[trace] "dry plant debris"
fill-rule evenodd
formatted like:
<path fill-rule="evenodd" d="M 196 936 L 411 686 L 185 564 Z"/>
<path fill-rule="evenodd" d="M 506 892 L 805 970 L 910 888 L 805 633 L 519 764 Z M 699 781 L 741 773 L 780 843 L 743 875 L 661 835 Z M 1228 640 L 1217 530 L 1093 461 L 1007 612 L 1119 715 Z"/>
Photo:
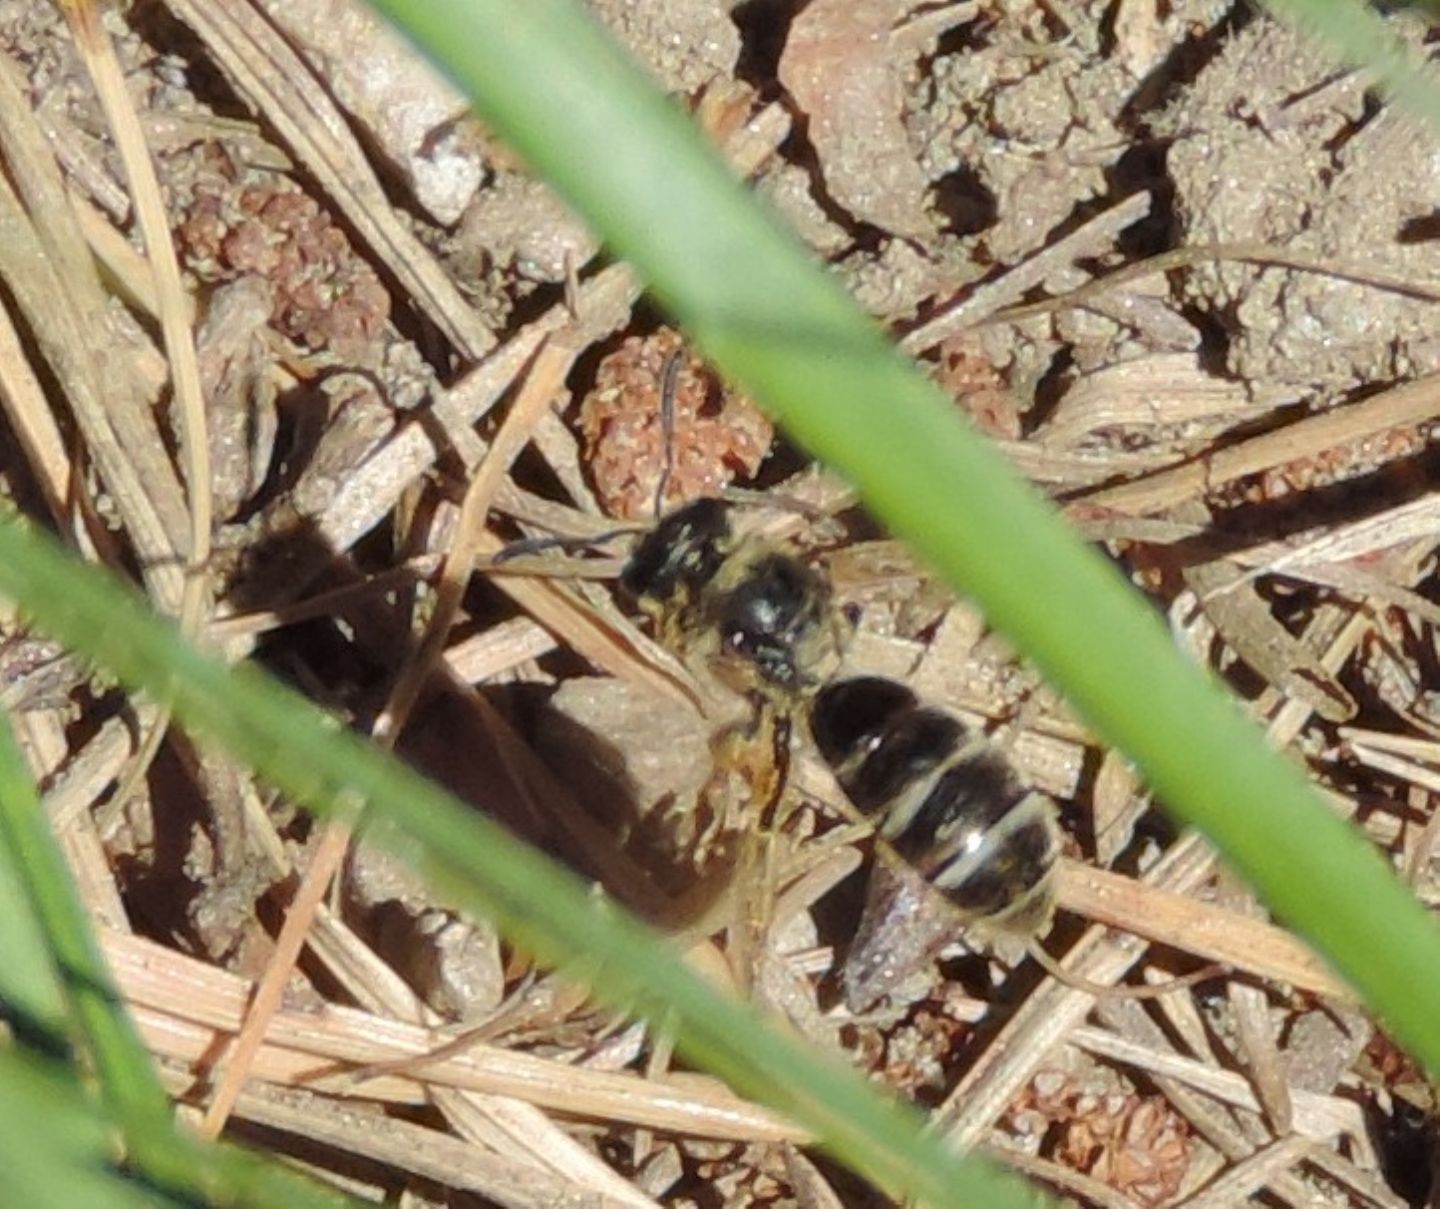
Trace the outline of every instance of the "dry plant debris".
<path fill-rule="evenodd" d="M 1132 1093 L 1086 1091 L 1061 1072 L 1042 1071 L 1010 1113 L 1018 1133 L 1036 1138 L 1052 1134 L 1049 1140 L 1061 1162 L 1116 1189 L 1136 1204 L 1147 1207 L 1163 1205 L 1177 1195 L 1192 1160 L 1188 1125 L 1161 1095 L 1140 1096 Z"/>
<path fill-rule="evenodd" d="M 736 478 L 749 480 L 757 474 L 773 440 L 773 427 L 752 404 L 732 392 L 687 353 L 675 372 L 672 394 L 673 421 L 668 432 L 662 418 L 662 399 L 671 356 L 683 352 L 680 334 L 667 329 L 647 337 L 629 337 L 597 367 L 594 383 L 581 402 L 577 415 L 584 459 L 599 502 L 609 514 L 624 519 L 652 519 L 661 483 L 665 479 L 663 511 L 697 498 L 716 495 Z"/>
<path fill-rule="evenodd" d="M 405 756 L 657 920 L 689 889 L 714 893 L 715 928 L 686 936 L 697 968 L 744 982 L 778 1014 L 925 1107 L 957 1145 L 985 1148 L 1080 1204 L 1404 1205 L 1434 1201 L 1434 1095 L 1313 958 L 1229 885 L 1203 842 L 1172 833 L 1138 782 L 984 626 L 866 520 L 637 303 L 640 285 L 436 76 L 354 0 L 157 0 L 104 15 L 184 269 L 184 298 L 156 292 L 92 48 L 78 48 L 54 5 L 0 0 L 1 401 L 10 438 L 0 490 L 177 612 L 191 521 L 166 356 L 152 334 L 179 317 L 193 328 L 218 529 L 207 575 L 211 637 L 233 659 L 256 657 L 358 727 L 398 735 Z M 1278 746 L 1289 747 L 1430 904 L 1440 900 L 1440 727 L 1432 441 L 1440 409 L 1433 135 L 1253 7 L 1224 0 L 912 3 L 901 0 L 589 0 L 591 8 L 982 430 L 1171 615 L 1179 643 L 1217 668 Z M 297 967 L 275 957 L 296 868 L 339 858 L 345 835 L 318 836 L 249 772 L 173 732 L 132 799 L 114 792 L 137 759 L 118 693 L 6 614 L 0 624 L 0 692 L 125 991 L 177 1097 L 327 1148 L 336 1177 L 396 1198 L 441 1186 L 511 1206 L 594 1198 L 621 1205 L 878 1204 L 877 1196 L 805 1153 L 796 1128 L 671 1062 L 668 1040 L 604 1013 L 361 844 L 350 851 L 340 895 L 316 908 Z M 781 504 L 752 518 L 822 566 L 853 625 L 846 666 L 899 679 L 996 735 L 1024 779 L 1062 802 L 1066 851 L 1054 948 L 1089 981 L 1161 982 L 1214 958 L 1234 974 L 1142 1002 L 1103 1000 L 1037 972 L 1022 954 L 966 948 L 942 915 L 900 991 L 861 1018 L 837 1008 L 832 975 L 853 923 L 864 840 L 834 812 L 834 781 L 801 749 L 790 770 L 798 802 L 774 842 L 774 884 L 701 885 L 683 863 L 652 884 L 640 856 L 683 849 L 685 799 L 705 783 L 714 705 L 602 581 L 469 573 L 512 541 L 601 535 L 620 517 L 648 524 L 668 465 L 665 508 L 733 486 L 771 488 Z M 1416 47 L 1431 38 L 1418 15 L 1392 14 L 1394 35 Z M 660 418 L 666 371 L 675 357 L 673 433 Z M 617 570 L 622 550 L 604 549 L 583 570 Z M 600 770 L 632 800 L 599 801 Z M 249 1021 L 248 1058 L 225 1048 Z"/>
<path fill-rule="evenodd" d="M 223 163 L 214 174 L 194 180 L 192 199 L 177 232 L 178 242 L 198 280 L 206 284 L 254 275 L 269 284 L 276 295 L 269 320 L 276 330 L 314 351 L 332 349 L 336 356 L 352 364 L 375 346 L 389 318 L 389 297 L 372 268 L 356 255 L 344 233 L 314 199 L 295 188 L 276 183 L 242 188 L 226 180 L 226 167 Z"/>
<path fill-rule="evenodd" d="M 894 235 L 919 240 L 933 234 L 935 223 L 927 211 L 927 183 L 905 135 L 901 117 L 904 57 L 891 36 L 912 7 L 904 0 L 815 0 L 793 19 L 779 64 L 778 78 L 805 117 L 807 135 L 820 162 L 828 195 L 854 218 Z"/>

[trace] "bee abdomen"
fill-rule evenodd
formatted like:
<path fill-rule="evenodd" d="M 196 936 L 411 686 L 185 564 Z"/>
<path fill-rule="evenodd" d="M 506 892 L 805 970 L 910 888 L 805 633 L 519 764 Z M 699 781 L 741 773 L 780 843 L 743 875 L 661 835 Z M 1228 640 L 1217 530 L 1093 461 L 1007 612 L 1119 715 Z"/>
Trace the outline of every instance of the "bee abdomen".
<path fill-rule="evenodd" d="M 822 690 L 814 704 L 810 721 L 816 744 L 856 808 L 874 819 L 879 833 L 896 855 L 944 894 L 966 919 L 1008 930 L 1036 931 L 1047 920 L 1051 909 L 1050 884 L 1058 853 L 1053 805 L 1045 795 L 1022 787 L 1009 765 L 983 738 L 946 711 L 921 705 L 910 690 L 891 680 L 865 677 L 838 682 Z"/>
<path fill-rule="evenodd" d="M 1052 910 L 1052 880 L 1058 854 L 1053 802 L 1042 793 L 1020 789 L 1007 768 L 1008 793 L 990 803 L 996 809 L 1004 802 L 1003 811 L 985 828 L 971 821 L 966 815 L 968 791 L 962 791 L 959 799 L 946 807 L 950 814 L 950 834 L 938 836 L 928 868 L 917 860 L 922 872 L 967 917 L 1007 931 L 1036 932 L 1047 923 Z M 961 765 L 951 770 L 960 780 L 975 769 Z M 943 783 L 936 786 L 936 795 L 946 790 Z"/>

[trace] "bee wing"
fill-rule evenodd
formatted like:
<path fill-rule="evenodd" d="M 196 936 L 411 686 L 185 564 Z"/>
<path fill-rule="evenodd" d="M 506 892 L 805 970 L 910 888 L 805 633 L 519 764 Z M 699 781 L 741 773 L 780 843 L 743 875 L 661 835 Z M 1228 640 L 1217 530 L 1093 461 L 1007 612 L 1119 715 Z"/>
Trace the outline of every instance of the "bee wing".
<path fill-rule="evenodd" d="M 894 858 L 874 860 L 869 877 L 861 917 L 841 971 L 841 987 L 847 1007 L 857 1015 L 892 993 L 905 979 L 928 963 L 943 946 L 954 939 L 958 930 L 955 912 L 915 869 Z"/>

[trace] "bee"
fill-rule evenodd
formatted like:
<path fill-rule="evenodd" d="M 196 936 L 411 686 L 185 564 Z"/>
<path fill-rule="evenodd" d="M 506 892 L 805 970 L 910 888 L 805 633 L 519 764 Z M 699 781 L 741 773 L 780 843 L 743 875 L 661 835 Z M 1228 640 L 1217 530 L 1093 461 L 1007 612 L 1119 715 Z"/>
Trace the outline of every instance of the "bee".
<path fill-rule="evenodd" d="M 657 636 L 672 649 L 712 670 L 723 683 L 746 696 L 787 710 L 813 696 L 840 665 L 840 631 L 832 610 L 829 584 L 819 572 L 792 553 L 759 540 L 737 540 L 729 520 L 729 506 L 715 499 L 700 499 L 663 518 L 637 545 L 621 573 L 620 585 L 656 624 Z"/>
<path fill-rule="evenodd" d="M 1011 767 L 988 740 L 945 709 L 924 704 L 903 684 L 876 676 L 837 679 L 844 633 L 826 577 L 792 550 L 754 538 L 736 537 L 727 503 L 705 498 L 670 514 L 639 542 L 622 572 L 621 585 L 654 622 L 660 640 L 750 700 L 759 717 L 781 717 L 787 743 L 791 724 L 807 732 L 856 811 L 874 827 L 882 857 L 872 867 L 860 922 L 841 974 L 844 997 L 854 1011 L 870 1006 L 908 973 L 907 960 L 889 940 L 928 893 L 940 892 L 966 927 L 1033 939 L 1047 927 L 1054 908 L 1054 875 L 1060 854 L 1054 804 L 1045 794 L 1023 788 Z"/>

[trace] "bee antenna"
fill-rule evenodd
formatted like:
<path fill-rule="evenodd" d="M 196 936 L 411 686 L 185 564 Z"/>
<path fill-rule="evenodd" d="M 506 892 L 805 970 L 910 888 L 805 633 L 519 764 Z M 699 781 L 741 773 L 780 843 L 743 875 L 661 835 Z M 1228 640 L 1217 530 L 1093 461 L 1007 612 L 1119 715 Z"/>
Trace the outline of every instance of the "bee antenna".
<path fill-rule="evenodd" d="M 1230 967 L 1217 963 L 1211 963 L 1190 973 L 1168 979 L 1164 982 L 1140 986 L 1116 985 L 1095 982 L 1064 968 L 1043 948 L 1038 939 L 1032 939 L 1027 946 L 1028 953 L 1049 975 L 1069 988 L 1092 996 L 1102 1001 L 1145 1000 L 1156 998 L 1212 980 L 1226 973 Z"/>
<path fill-rule="evenodd" d="M 683 346 L 672 351 L 665 361 L 661 376 L 660 412 L 663 458 L 661 473 L 657 483 L 653 504 L 654 519 L 658 522 L 663 514 L 664 500 L 674 471 L 675 403 L 680 373 L 685 355 Z"/>
<path fill-rule="evenodd" d="M 637 530 L 631 526 L 611 529 L 595 534 L 576 537 L 562 536 L 522 539 L 507 544 L 495 553 L 490 562 L 490 566 L 498 566 L 518 558 L 557 549 L 571 554 L 591 547 L 605 544 L 634 534 Z"/>

